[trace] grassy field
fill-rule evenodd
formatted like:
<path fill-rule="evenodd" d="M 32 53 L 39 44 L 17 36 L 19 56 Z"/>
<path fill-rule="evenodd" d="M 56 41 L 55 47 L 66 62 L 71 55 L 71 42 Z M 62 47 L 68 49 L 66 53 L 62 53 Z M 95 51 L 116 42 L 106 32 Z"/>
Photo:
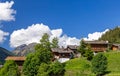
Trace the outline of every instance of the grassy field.
<path fill-rule="evenodd" d="M 112 52 L 109 52 L 105 53 L 105 54 L 108 59 L 108 67 L 107 71 L 110 72 L 105 76 L 120 76 L 120 52 L 114 52 L 116 51 Z"/>
<path fill-rule="evenodd" d="M 65 70 L 66 68 L 65 76 L 95 76 L 91 71 L 91 62 L 88 61 L 84 58 L 77 58 L 73 59 L 67 62 L 66 63 Z M 107 71 L 108 73 L 104 76 L 120 76 L 120 52 L 108 52 L 104 53 L 106 56 L 108 60 L 108 66 Z"/>
<path fill-rule="evenodd" d="M 85 59 L 83 58 L 75 58 L 77 59 L 73 59 L 67 62 L 66 63 L 65 70 L 66 68 L 65 76 L 93 76 L 93 74 L 91 72 L 91 63 Z"/>

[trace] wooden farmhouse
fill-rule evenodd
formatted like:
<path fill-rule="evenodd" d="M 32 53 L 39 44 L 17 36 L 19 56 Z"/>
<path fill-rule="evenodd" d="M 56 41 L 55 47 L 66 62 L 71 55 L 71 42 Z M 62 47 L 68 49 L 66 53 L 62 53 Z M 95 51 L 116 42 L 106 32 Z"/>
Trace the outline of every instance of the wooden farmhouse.
<path fill-rule="evenodd" d="M 109 44 L 108 41 L 85 41 L 85 43 L 91 46 L 91 48 L 95 53 L 100 52 L 104 52 L 109 48 Z"/>
<path fill-rule="evenodd" d="M 50 49 L 52 50 L 53 57 L 54 55 L 54 60 L 58 60 L 62 59 L 62 62 L 64 62 L 68 60 L 74 57 L 79 57 L 79 53 L 77 51 L 77 47 L 79 46 L 73 45 L 69 45 L 65 48 L 54 48 Z M 61 61 L 60 60 L 60 62 L 61 62 Z M 66 60 L 66 59 L 67 59 L 67 60 Z"/>
<path fill-rule="evenodd" d="M 74 45 L 68 45 L 66 49 L 68 49 L 69 51 L 69 49 L 73 51 L 74 53 L 78 53 L 77 50 L 78 46 Z"/>
<path fill-rule="evenodd" d="M 73 54 L 73 51 L 69 49 L 68 51 L 68 49 L 60 48 L 52 48 L 52 53 L 55 59 L 64 58 L 71 58 Z"/>
<path fill-rule="evenodd" d="M 114 51 L 120 50 L 120 44 L 112 44 L 111 50 L 112 49 Z"/>
<path fill-rule="evenodd" d="M 22 56 L 18 57 L 19 56 L 9 56 L 4 60 L 8 61 L 6 60 L 11 60 L 15 61 L 18 66 L 19 69 L 21 70 L 24 62 L 26 58 L 27 57 Z"/>
<path fill-rule="evenodd" d="M 68 49 L 69 51 L 69 49 L 73 51 L 74 55 L 74 57 L 79 57 L 80 55 L 80 54 L 77 50 L 77 48 L 80 46 L 74 45 L 68 45 L 66 49 Z"/>

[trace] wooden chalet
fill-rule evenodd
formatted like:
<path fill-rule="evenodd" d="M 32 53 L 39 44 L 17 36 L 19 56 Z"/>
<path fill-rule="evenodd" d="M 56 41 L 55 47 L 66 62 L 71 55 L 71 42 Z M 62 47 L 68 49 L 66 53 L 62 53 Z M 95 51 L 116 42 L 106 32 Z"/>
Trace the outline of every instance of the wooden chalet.
<path fill-rule="evenodd" d="M 108 41 L 85 41 L 85 43 L 91 46 L 91 48 L 95 53 L 100 52 L 104 52 L 108 49 L 109 45 Z"/>
<path fill-rule="evenodd" d="M 74 53 L 78 53 L 77 50 L 78 46 L 76 45 L 68 45 L 66 49 L 68 49 L 69 51 L 69 49 L 73 51 Z"/>
<path fill-rule="evenodd" d="M 4 60 L 8 61 L 6 60 L 11 60 L 15 61 L 18 66 L 18 67 L 21 71 L 24 61 L 25 61 L 26 57 L 22 56 L 9 56 Z"/>
<path fill-rule="evenodd" d="M 73 51 L 69 49 L 68 51 L 68 49 L 60 48 L 52 48 L 51 51 L 52 49 L 52 54 L 53 54 L 55 59 L 64 58 L 72 58 L 73 54 Z"/>
<path fill-rule="evenodd" d="M 120 50 L 120 44 L 112 44 L 111 50 L 112 49 L 114 51 Z"/>
<path fill-rule="evenodd" d="M 73 51 L 74 55 L 74 57 L 80 57 L 80 54 L 77 50 L 77 48 L 80 46 L 74 45 L 68 45 L 66 49 L 68 49 L 69 51 L 69 49 Z"/>

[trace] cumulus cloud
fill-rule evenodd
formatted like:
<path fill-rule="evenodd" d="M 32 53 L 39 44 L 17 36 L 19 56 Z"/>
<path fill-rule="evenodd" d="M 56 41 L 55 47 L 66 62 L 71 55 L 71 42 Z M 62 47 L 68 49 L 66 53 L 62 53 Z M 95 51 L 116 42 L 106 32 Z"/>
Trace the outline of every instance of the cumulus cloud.
<path fill-rule="evenodd" d="M 15 20 L 14 14 L 15 16 L 16 12 L 15 10 L 11 8 L 13 6 L 14 2 L 13 1 L 9 2 L 7 1 L 3 3 L 0 2 L 0 21 L 8 21 Z"/>
<path fill-rule="evenodd" d="M 6 41 L 6 36 L 10 35 L 9 34 L 8 32 L 3 32 L 5 31 L 0 30 L 0 43 L 2 43 L 5 39 Z"/>
<path fill-rule="evenodd" d="M 97 40 L 104 34 L 108 31 L 110 30 L 108 29 L 104 30 L 106 31 L 100 32 L 95 32 L 91 34 L 92 33 L 88 34 L 88 37 L 86 38 L 82 38 L 85 40 L 89 41 L 93 40 Z"/>
<path fill-rule="evenodd" d="M 62 29 L 55 29 L 51 30 L 47 25 L 41 24 L 34 24 L 30 26 L 27 27 L 29 28 L 24 29 L 16 30 L 11 34 L 10 39 L 10 43 L 11 47 L 16 47 L 23 44 L 29 44 L 34 42 L 38 43 L 41 38 L 45 32 L 46 33 L 49 34 L 50 38 L 50 42 L 54 37 L 57 37 L 59 40 L 59 45 L 62 46 L 71 45 L 75 45 L 73 44 L 78 45 L 79 43 L 79 39 L 78 39 L 74 37 L 69 37 L 66 35 L 62 35 L 63 33 Z"/>
<path fill-rule="evenodd" d="M 58 42 L 59 46 L 63 47 L 61 46 L 66 47 L 68 45 L 79 45 L 80 39 L 78 39 L 75 37 L 68 37 L 67 35 L 63 35 L 63 36 L 59 38 L 59 44 Z"/>

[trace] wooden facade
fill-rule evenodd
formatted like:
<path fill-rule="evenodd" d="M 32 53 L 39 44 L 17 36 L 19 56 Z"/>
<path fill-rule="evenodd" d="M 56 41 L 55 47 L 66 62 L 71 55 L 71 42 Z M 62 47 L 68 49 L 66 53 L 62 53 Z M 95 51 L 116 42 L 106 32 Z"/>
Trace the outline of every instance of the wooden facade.
<path fill-rule="evenodd" d="M 73 54 L 73 51 L 71 50 L 60 48 L 52 48 L 52 53 L 55 59 L 64 58 L 72 58 Z"/>
<path fill-rule="evenodd" d="M 9 56 L 4 60 L 11 60 L 15 61 L 15 63 L 19 66 L 17 67 L 21 70 L 24 62 L 26 58 L 27 57 L 22 56 L 18 57 L 19 56 Z"/>
<path fill-rule="evenodd" d="M 86 44 L 90 45 L 92 50 L 95 52 L 104 52 L 108 49 L 109 45 L 108 41 L 85 41 Z"/>
<path fill-rule="evenodd" d="M 111 50 L 112 49 L 114 51 L 120 50 L 120 44 L 112 44 Z"/>
<path fill-rule="evenodd" d="M 59 53 L 57 52 L 53 52 L 53 54 L 55 57 L 56 58 L 70 58 L 71 54 L 71 52 L 65 52 L 67 53 L 63 52 Z"/>
<path fill-rule="evenodd" d="M 68 45 L 66 49 L 70 50 L 68 49 L 72 50 L 76 55 L 78 52 L 77 50 L 78 46 L 76 45 Z"/>
<path fill-rule="evenodd" d="M 80 46 L 74 45 L 68 45 L 66 49 L 68 49 L 69 51 L 69 49 L 73 51 L 74 57 L 76 58 L 80 57 L 80 54 L 77 50 L 77 48 Z"/>

